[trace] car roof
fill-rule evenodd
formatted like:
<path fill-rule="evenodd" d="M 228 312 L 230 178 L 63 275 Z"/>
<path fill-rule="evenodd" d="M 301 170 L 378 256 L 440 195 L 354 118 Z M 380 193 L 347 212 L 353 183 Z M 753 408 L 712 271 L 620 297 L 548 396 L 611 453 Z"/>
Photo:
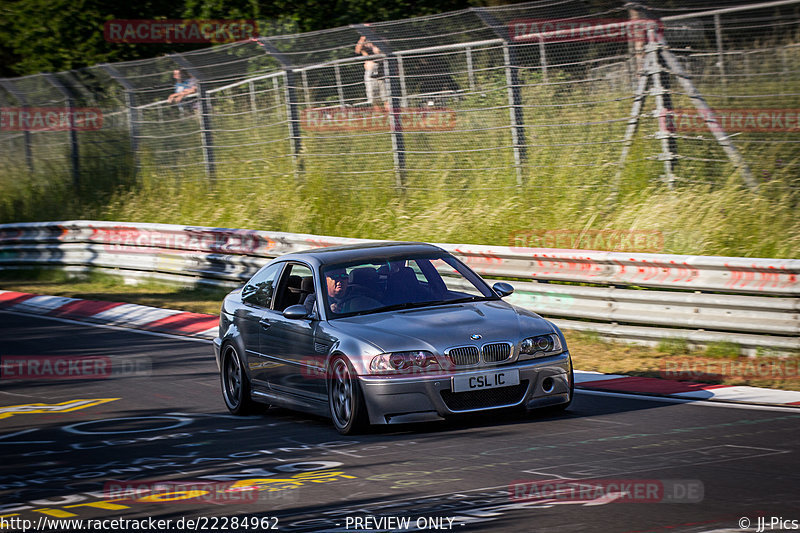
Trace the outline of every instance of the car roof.
<path fill-rule="evenodd" d="M 374 242 L 360 244 L 319 248 L 290 253 L 280 257 L 279 259 L 290 259 L 303 260 L 321 265 L 325 265 L 375 259 L 382 260 L 389 260 L 405 256 L 429 253 L 448 253 L 438 246 L 420 242 Z"/>

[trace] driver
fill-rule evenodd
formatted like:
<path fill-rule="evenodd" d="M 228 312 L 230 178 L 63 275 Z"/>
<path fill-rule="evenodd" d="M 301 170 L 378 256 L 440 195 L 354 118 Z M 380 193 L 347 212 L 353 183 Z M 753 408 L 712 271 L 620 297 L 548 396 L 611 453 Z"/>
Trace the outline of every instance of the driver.
<path fill-rule="evenodd" d="M 349 280 L 349 276 L 344 269 L 336 269 L 326 273 L 326 279 L 329 304 L 331 311 L 338 313 L 345 312 L 345 301 L 347 298 L 347 292 Z"/>

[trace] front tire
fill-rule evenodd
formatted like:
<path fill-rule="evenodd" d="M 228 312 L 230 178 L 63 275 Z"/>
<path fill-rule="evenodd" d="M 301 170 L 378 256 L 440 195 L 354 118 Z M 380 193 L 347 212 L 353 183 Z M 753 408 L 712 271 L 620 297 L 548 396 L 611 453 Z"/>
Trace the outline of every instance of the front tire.
<path fill-rule="evenodd" d="M 363 429 L 367 423 L 366 409 L 358 381 L 352 366 L 344 356 L 335 356 L 329 366 L 329 375 L 328 398 L 330 416 L 338 432 L 344 435 L 353 434 Z"/>
<path fill-rule="evenodd" d="M 250 385 L 244 369 L 241 357 L 235 347 L 231 344 L 226 344 L 223 348 L 223 354 L 221 360 L 221 368 L 220 375 L 223 398 L 229 411 L 233 414 L 238 415 L 243 415 L 251 413 L 254 409 L 255 405 L 250 396 Z"/>

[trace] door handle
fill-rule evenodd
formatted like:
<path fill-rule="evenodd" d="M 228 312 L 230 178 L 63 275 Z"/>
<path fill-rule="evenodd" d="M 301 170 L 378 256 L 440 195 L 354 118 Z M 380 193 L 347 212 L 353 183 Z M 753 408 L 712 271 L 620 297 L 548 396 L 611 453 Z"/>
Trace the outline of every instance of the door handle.
<path fill-rule="evenodd" d="M 264 329 L 270 328 L 271 324 L 268 319 L 264 318 L 262 318 L 259 322 L 260 326 Z"/>

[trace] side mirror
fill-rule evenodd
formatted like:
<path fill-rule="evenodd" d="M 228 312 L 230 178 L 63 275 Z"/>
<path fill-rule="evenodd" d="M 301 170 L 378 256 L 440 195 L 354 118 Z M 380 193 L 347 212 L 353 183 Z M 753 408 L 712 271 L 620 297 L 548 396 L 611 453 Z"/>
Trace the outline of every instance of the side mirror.
<path fill-rule="evenodd" d="M 287 307 L 283 312 L 283 316 L 288 319 L 303 319 L 309 317 L 309 312 L 304 305 L 298 304 Z"/>
<path fill-rule="evenodd" d="M 504 282 L 496 282 L 492 287 L 495 292 L 502 298 L 511 295 L 514 291 L 514 287 L 508 283 Z"/>

